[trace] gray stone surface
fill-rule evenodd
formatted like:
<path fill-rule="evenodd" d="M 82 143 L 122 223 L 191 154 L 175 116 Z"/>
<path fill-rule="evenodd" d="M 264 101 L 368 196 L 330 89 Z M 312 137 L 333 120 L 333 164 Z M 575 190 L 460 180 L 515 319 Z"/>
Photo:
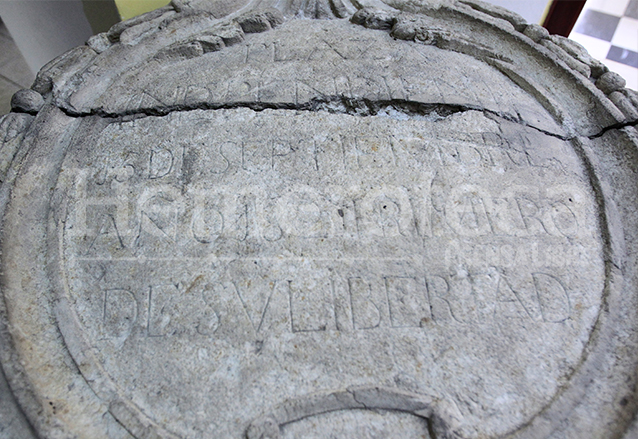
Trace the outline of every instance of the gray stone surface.
<path fill-rule="evenodd" d="M 42 107 L 44 103 L 42 95 L 30 89 L 22 89 L 14 94 L 11 100 L 12 111 L 16 112 L 33 114 L 37 114 Z"/>
<path fill-rule="evenodd" d="M 513 13 L 472 0 L 351 4 L 319 0 L 307 3 L 174 1 L 171 6 L 120 24 L 52 62 L 40 72 L 27 101 L 44 103 L 0 119 L 1 241 L 0 361 L 11 392 L 3 392 L 0 434 L 52 438 L 267 438 L 317 437 L 534 438 L 631 437 L 636 409 L 637 332 L 636 221 L 638 160 L 635 99 L 612 74 L 599 72 L 587 53 L 567 40 L 548 36 Z"/>
<path fill-rule="evenodd" d="M 607 94 L 623 89 L 626 84 L 626 80 L 616 73 L 612 72 L 607 72 L 597 79 L 596 84 L 597 87 Z"/>

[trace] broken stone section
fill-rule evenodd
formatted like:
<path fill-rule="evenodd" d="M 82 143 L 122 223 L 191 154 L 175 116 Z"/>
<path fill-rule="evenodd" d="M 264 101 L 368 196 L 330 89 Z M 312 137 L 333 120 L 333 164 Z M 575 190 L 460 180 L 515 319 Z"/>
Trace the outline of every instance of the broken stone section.
<path fill-rule="evenodd" d="M 453 53 L 428 44 L 410 43 L 393 39 L 386 33 L 366 30 L 343 21 L 306 22 L 299 20 L 289 22 L 274 30 L 257 34 L 247 34 L 237 50 L 225 49 L 199 55 L 212 48 L 222 47 L 218 35 L 229 45 L 228 35 L 244 35 L 239 25 L 225 25 L 221 31 L 211 30 L 207 41 L 200 36 L 184 45 L 170 46 L 153 60 L 125 73 L 102 96 L 92 96 L 94 111 L 107 115 L 146 113 L 159 114 L 194 108 L 283 108 L 309 111 L 321 109 L 332 112 L 375 113 L 388 106 L 406 115 L 423 116 L 436 112 L 441 115 L 453 109 L 481 109 L 562 136 L 567 134 L 541 104 L 525 91 L 513 86 L 508 78 L 493 68 L 462 52 L 470 49 L 468 42 L 446 37 L 441 46 L 459 48 Z M 188 79 L 169 89 L 162 85 L 176 77 Z M 362 46 L 352 46 L 347 42 L 352 39 L 362 41 Z M 293 42 L 300 33 L 306 34 L 302 41 Z M 450 68 L 458 73 L 454 76 L 446 75 Z M 132 91 L 129 84 L 138 84 L 140 88 Z M 375 73 L 378 65 L 383 66 L 383 73 Z M 488 77 L 496 86 L 487 86 Z M 70 101 L 80 96 L 73 94 Z"/>
<path fill-rule="evenodd" d="M 244 33 L 255 33 L 267 31 L 283 23 L 283 16 L 279 10 L 273 9 L 263 11 L 250 13 L 239 17 L 237 20 L 227 24 L 219 26 L 186 42 L 181 42 L 171 46 L 159 52 L 155 55 L 154 60 L 161 62 L 165 62 L 174 61 L 178 59 L 187 59 L 201 56 L 205 53 L 219 51 L 226 47 L 242 42 L 244 39 Z"/>
<path fill-rule="evenodd" d="M 257 33 L 270 30 L 280 25 L 285 21 L 282 13 L 277 9 L 271 8 L 263 11 L 254 11 L 248 14 L 246 14 L 237 18 L 237 22 L 241 27 L 245 33 Z"/>
<path fill-rule="evenodd" d="M 292 67 L 288 42 L 307 32 L 300 26 L 292 29 L 270 30 L 282 22 L 283 17 L 277 9 L 266 8 L 236 16 L 232 19 L 213 20 L 203 12 L 174 13 L 168 10 L 148 17 L 147 21 L 130 23 L 113 33 L 118 39 L 107 52 L 97 38 L 92 45 L 100 54 L 88 70 L 56 79 L 56 102 L 70 114 L 102 114 L 111 116 L 137 113 L 160 114 L 179 109 L 208 108 L 227 108 L 245 104 L 252 108 L 304 108 L 313 102 L 336 102 L 344 99 L 358 101 L 389 101 L 396 97 L 362 95 L 355 90 L 312 83 L 331 73 L 309 74 L 306 79 L 300 66 Z M 479 98 L 469 97 L 458 100 L 470 108 L 482 108 L 559 135 L 597 135 L 606 127 L 634 121 L 636 111 L 632 102 L 618 95 L 601 100 L 590 97 L 602 92 L 592 84 L 605 70 L 576 44 L 542 34 L 535 35 L 533 25 L 523 25 L 519 18 L 471 2 L 458 10 L 467 16 L 465 21 L 453 14 L 448 22 L 423 14 L 416 14 L 384 8 L 362 8 L 352 16 L 352 22 L 373 29 L 390 31 L 391 37 L 466 55 L 497 69 L 538 101 L 551 116 L 548 121 L 540 121 L 533 115 L 536 111 L 503 111 Z M 585 124 L 584 107 L 574 106 L 563 107 L 562 87 L 545 87 L 558 79 L 543 76 L 557 63 L 563 67 L 564 81 L 580 81 L 579 99 L 591 101 L 601 122 L 595 127 Z M 468 21 L 479 21 L 489 16 L 498 21 L 489 22 L 509 37 L 496 41 L 483 32 L 468 37 Z M 298 99 L 296 90 L 269 89 L 272 83 L 296 76 L 315 90 L 313 97 Z M 157 64 L 172 64 L 169 74 L 182 79 L 173 96 L 155 90 L 154 79 L 165 70 Z M 346 40 L 329 38 L 335 54 L 341 57 L 339 71 L 347 72 L 352 68 L 347 64 L 358 61 L 346 49 L 337 47 Z M 444 91 L 421 97 L 407 95 L 403 97 L 408 103 L 416 97 L 415 104 L 451 104 Z M 205 79 L 192 78 L 192 71 L 214 76 L 223 82 L 216 87 L 229 89 L 225 97 L 201 85 Z M 325 45 L 328 41 L 308 41 L 304 38 L 298 42 L 295 52 L 310 54 L 313 47 Z M 254 62 L 259 63 L 272 60 L 271 71 L 263 79 L 256 75 Z M 237 58 L 238 53 L 224 54 L 225 47 L 240 43 L 246 52 L 243 61 Z M 136 84 L 143 92 L 143 96 L 132 96 L 128 102 L 121 102 L 122 96 L 137 93 L 126 84 Z M 222 84 L 230 78 L 243 78 L 240 83 L 245 90 L 238 94 L 234 84 Z M 235 64 L 234 73 L 219 71 L 218 66 L 227 64 L 229 56 Z M 393 84 L 384 85 L 388 78 L 370 78 L 380 84 L 373 87 L 393 89 Z M 403 58 L 422 63 L 406 46 Z M 107 55 L 127 59 L 115 68 Z M 405 68 L 405 64 L 398 59 L 386 68 Z M 524 53 L 515 66 L 512 62 L 512 53 Z M 525 63 L 538 66 L 549 63 L 541 69 L 525 69 Z M 389 77 L 406 77 L 403 72 L 397 71 Z M 434 70 L 431 76 L 450 77 Z M 468 73 L 459 71 L 456 78 L 468 77 Z M 212 53 L 220 53 L 219 59 L 208 59 Z M 192 59 L 197 65 L 179 65 Z M 41 93 L 46 93 L 47 86 L 37 86 Z M 421 71 L 430 71 L 433 67 L 425 65 Z M 305 66 L 312 64 L 313 59 L 305 59 Z M 250 72 L 248 77 L 241 71 L 247 67 Z M 551 118 L 563 126 L 558 130 Z M 532 44 L 533 50 L 519 52 Z M 365 67 L 359 66 L 354 69 L 362 73 Z M 150 22 L 157 22 L 158 26 L 147 27 Z M 534 41 L 519 38 L 524 34 Z M 447 10 L 447 6 L 439 9 L 437 14 Z M 283 93 L 295 97 L 274 96 Z M 335 27 L 347 29 L 343 23 Z M 124 33 L 131 34 L 122 41 Z M 217 70 L 207 72 L 214 65 Z M 64 87 L 66 79 L 72 80 Z M 377 45 L 389 44 L 379 41 Z"/>

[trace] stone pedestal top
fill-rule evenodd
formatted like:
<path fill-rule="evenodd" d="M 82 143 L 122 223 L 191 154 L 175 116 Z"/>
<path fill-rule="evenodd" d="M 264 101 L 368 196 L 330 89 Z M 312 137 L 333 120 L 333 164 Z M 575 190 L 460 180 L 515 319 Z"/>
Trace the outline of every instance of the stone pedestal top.
<path fill-rule="evenodd" d="M 5 377 L 0 434 L 27 438 L 467 438 L 598 438 L 635 436 L 637 341 L 637 95 L 576 43 L 544 32 L 510 12 L 475 0 L 404 2 L 264 2 L 183 1 L 117 25 L 51 62 L 39 74 L 31 90 L 21 90 L 12 101 L 14 112 L 0 119 L 1 245 L 0 358 Z"/>

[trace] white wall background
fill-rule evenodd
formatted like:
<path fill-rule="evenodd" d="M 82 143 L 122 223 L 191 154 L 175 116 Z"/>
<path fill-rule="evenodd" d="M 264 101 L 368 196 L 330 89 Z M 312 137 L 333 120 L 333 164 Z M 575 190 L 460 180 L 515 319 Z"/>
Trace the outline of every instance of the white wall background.
<path fill-rule="evenodd" d="M 540 22 L 543 18 L 544 12 L 549 0 L 482 0 L 499 6 L 500 6 L 515 12 L 524 17 L 527 22 L 540 24 Z"/>
<path fill-rule="evenodd" d="M 82 0 L 0 0 L 0 16 L 30 68 L 35 73 L 46 63 L 71 48 L 85 43 L 93 32 L 84 12 Z"/>

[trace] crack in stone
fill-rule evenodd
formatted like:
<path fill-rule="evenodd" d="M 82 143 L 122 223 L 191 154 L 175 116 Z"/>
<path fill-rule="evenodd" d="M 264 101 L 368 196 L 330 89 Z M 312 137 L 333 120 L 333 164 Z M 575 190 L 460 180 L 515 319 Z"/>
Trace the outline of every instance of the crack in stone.
<path fill-rule="evenodd" d="M 363 117 L 375 116 L 384 117 L 400 120 L 424 120 L 433 122 L 444 119 L 455 114 L 471 111 L 479 111 L 492 120 L 503 119 L 535 130 L 543 134 L 565 141 L 573 141 L 577 136 L 565 136 L 542 129 L 526 122 L 519 118 L 477 106 L 469 105 L 438 103 L 422 103 L 403 99 L 375 100 L 360 98 L 351 98 L 343 96 L 333 96 L 324 98 L 315 98 L 306 103 L 299 104 L 291 103 L 275 103 L 246 101 L 242 102 L 224 103 L 201 102 L 193 105 L 179 105 L 139 108 L 133 111 L 125 111 L 117 113 L 109 112 L 102 109 L 94 109 L 89 112 L 79 112 L 58 106 L 67 116 L 75 118 L 97 116 L 102 118 L 119 119 L 126 121 L 148 117 L 162 117 L 177 112 L 185 112 L 197 110 L 228 110 L 244 108 L 259 112 L 266 110 L 283 110 L 307 112 L 318 112 L 322 111 L 332 114 L 342 114 Z M 603 128 L 597 133 L 586 137 L 591 140 L 601 137 L 609 131 L 630 126 L 638 127 L 638 120 L 609 125 Z"/>
<path fill-rule="evenodd" d="M 434 422 L 432 418 L 430 417 L 429 417 L 425 419 L 428 432 L 429 436 L 429 439 L 438 439 L 438 435 L 436 431 L 434 426 Z"/>
<path fill-rule="evenodd" d="M 627 122 L 623 122 L 615 124 L 605 127 L 597 133 L 587 137 L 591 140 L 601 137 L 609 131 L 614 130 L 619 130 L 628 127 L 638 127 L 638 120 L 634 120 Z"/>
<path fill-rule="evenodd" d="M 63 107 L 59 107 L 68 117 L 79 117 L 98 116 L 104 118 L 129 118 L 133 119 L 151 116 L 165 116 L 175 112 L 186 112 L 196 110 L 225 110 L 245 108 L 258 112 L 266 110 L 286 110 L 312 112 L 323 111 L 334 114 L 342 114 L 365 117 L 370 116 L 384 116 L 401 120 L 415 119 L 436 120 L 443 119 L 453 114 L 469 111 L 483 111 L 482 107 L 436 103 L 427 104 L 406 100 L 375 100 L 337 96 L 322 98 L 315 98 L 306 103 L 299 104 L 291 103 L 277 103 L 246 101 L 226 103 L 203 102 L 191 105 L 172 105 L 160 107 L 153 107 L 139 108 L 133 111 L 126 111 L 114 113 L 98 109 L 94 109 L 88 112 L 78 112 Z"/>
<path fill-rule="evenodd" d="M 505 120 L 531 128 L 549 136 L 568 141 L 574 138 L 544 130 L 515 117 L 478 106 L 441 103 L 422 103 L 403 99 L 375 100 L 360 98 L 351 98 L 343 96 L 334 96 L 323 98 L 315 98 L 306 103 L 298 104 L 292 103 L 244 102 L 222 103 L 201 102 L 193 105 L 175 105 L 171 106 L 139 108 L 133 111 L 109 112 L 102 109 L 94 109 L 89 112 L 78 112 L 63 107 L 59 107 L 67 116 L 76 118 L 96 116 L 104 118 L 119 119 L 126 121 L 148 117 L 163 117 L 175 112 L 185 112 L 197 110 L 228 110 L 245 108 L 258 112 L 266 110 L 284 110 L 306 112 L 318 112 L 322 111 L 332 114 L 342 114 L 363 117 L 375 116 L 401 120 L 422 120 L 434 122 L 445 119 L 451 115 L 472 111 L 484 112 L 484 116 L 493 120 L 500 119 Z M 603 134 L 599 133 L 592 137 L 596 137 Z"/>
<path fill-rule="evenodd" d="M 351 389 L 347 389 L 347 392 L 351 394 L 354 401 L 361 405 L 362 408 L 365 409 L 369 410 L 370 408 L 362 401 L 357 398 L 357 392 L 356 391 Z"/>

